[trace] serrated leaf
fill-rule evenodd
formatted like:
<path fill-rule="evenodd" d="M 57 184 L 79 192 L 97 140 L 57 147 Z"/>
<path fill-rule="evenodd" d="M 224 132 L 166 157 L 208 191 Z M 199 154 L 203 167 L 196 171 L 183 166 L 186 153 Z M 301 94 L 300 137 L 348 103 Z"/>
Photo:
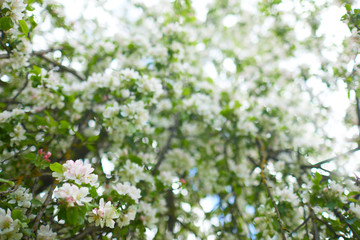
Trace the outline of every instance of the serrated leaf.
<path fill-rule="evenodd" d="M 13 219 L 17 219 L 22 220 L 23 218 L 23 212 L 22 214 L 21 210 L 17 209 L 13 209 L 11 213 L 12 220 Z"/>
<path fill-rule="evenodd" d="M 98 196 L 96 188 L 93 186 L 89 189 L 89 192 L 92 198 L 94 198 Z"/>
<path fill-rule="evenodd" d="M 63 166 L 60 164 L 56 162 L 51 164 L 49 165 L 51 166 L 49 166 L 52 171 L 59 173 L 63 173 L 64 171 Z"/>
<path fill-rule="evenodd" d="M 13 26 L 13 25 L 12 21 L 10 17 L 1 17 L 0 20 L 0 29 L 6 31 L 12 28 Z"/>
<path fill-rule="evenodd" d="M 315 175 L 313 182 L 314 184 L 318 185 L 322 179 L 322 175 L 320 173 L 316 172 Z"/>
<path fill-rule="evenodd" d="M 20 230 L 22 231 L 21 232 L 27 236 L 30 236 L 28 237 L 33 236 L 34 236 L 33 231 L 31 229 L 25 228 Z"/>
<path fill-rule="evenodd" d="M 22 32 L 26 35 L 28 34 L 29 30 L 29 29 L 25 21 L 26 20 L 19 20 L 19 24 L 21 29 L 21 33 Z"/>
<path fill-rule="evenodd" d="M 98 140 L 99 139 L 99 135 L 95 136 L 91 136 L 86 140 L 89 142 L 93 142 Z"/>
<path fill-rule="evenodd" d="M 69 122 L 65 121 L 66 120 L 61 120 L 60 123 L 60 129 L 68 129 L 69 127 Z"/>
<path fill-rule="evenodd" d="M 79 216 L 79 211 L 77 207 L 71 207 L 66 209 L 66 223 L 70 225 L 77 225 Z"/>
<path fill-rule="evenodd" d="M 130 161 L 135 163 L 141 166 L 142 166 L 142 159 L 135 155 L 130 155 L 132 154 L 128 155 L 128 157 Z"/>
<path fill-rule="evenodd" d="M 191 89 L 189 87 L 185 87 L 183 90 L 182 94 L 183 96 L 187 96 L 191 94 Z"/>
<path fill-rule="evenodd" d="M 24 157 L 30 160 L 32 160 L 36 159 L 37 155 L 34 153 L 28 153 L 24 155 Z"/>
<path fill-rule="evenodd" d="M 13 181 L 8 180 L 1 178 L 0 177 L 0 182 L 9 184 L 12 188 L 15 184 Z"/>
<path fill-rule="evenodd" d="M 94 152 L 96 149 L 93 145 L 89 144 L 86 144 L 86 148 L 90 151 Z"/>
<path fill-rule="evenodd" d="M 42 203 L 41 201 L 36 199 L 32 199 L 31 201 L 32 207 L 36 207 L 34 208 L 39 207 L 43 204 Z"/>
<path fill-rule="evenodd" d="M 348 12 L 352 11 L 351 10 L 351 5 L 349 4 L 345 4 L 345 7 Z"/>

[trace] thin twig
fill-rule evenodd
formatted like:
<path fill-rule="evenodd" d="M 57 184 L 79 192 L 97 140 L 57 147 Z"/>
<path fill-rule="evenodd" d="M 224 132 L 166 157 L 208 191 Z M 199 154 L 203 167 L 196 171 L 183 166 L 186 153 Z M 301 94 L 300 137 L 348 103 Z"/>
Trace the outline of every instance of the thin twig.
<path fill-rule="evenodd" d="M 311 217 L 309 216 L 297 227 L 295 227 L 297 228 L 293 230 L 290 234 L 290 236 L 296 232 L 308 222 Z"/>
<path fill-rule="evenodd" d="M 53 192 L 55 188 L 57 185 L 57 181 L 55 181 L 51 186 L 46 199 L 36 217 L 34 224 L 32 228 L 32 230 L 36 233 L 40 223 L 40 221 L 46 209 L 46 208 L 50 202 L 52 198 Z"/>
<path fill-rule="evenodd" d="M 344 153 L 338 155 L 334 157 L 327 159 L 324 160 L 312 165 L 304 165 L 300 167 L 304 168 L 317 168 L 321 167 L 321 165 L 331 162 L 341 157 L 343 157 L 356 152 L 360 150 L 360 146 L 358 147 L 357 147 Z"/>
<path fill-rule="evenodd" d="M 33 56 L 34 55 L 54 65 L 58 67 L 62 70 L 70 73 L 80 80 L 83 81 L 86 79 L 80 75 L 77 71 L 71 68 L 65 66 L 60 63 L 53 60 L 47 57 L 42 53 L 37 52 L 33 52 Z"/>
<path fill-rule="evenodd" d="M 0 59 L 9 59 L 10 58 L 9 54 L 0 54 Z"/>
<path fill-rule="evenodd" d="M 265 186 L 267 190 L 268 195 L 270 199 L 275 210 L 277 216 L 277 220 L 280 226 L 282 239 L 285 240 L 286 240 L 285 233 L 285 228 L 282 223 L 280 213 L 276 203 L 274 199 L 270 190 L 270 187 L 268 186 L 264 171 L 266 164 L 267 160 L 266 159 L 265 147 L 259 137 L 257 140 L 257 142 L 259 149 L 261 160 L 260 169 L 261 167 L 261 179 Z"/>
<path fill-rule="evenodd" d="M 0 196 L 5 195 L 6 195 L 15 191 L 16 191 L 20 184 L 16 184 L 15 186 L 5 191 L 0 192 Z"/>
<path fill-rule="evenodd" d="M 338 238 L 342 236 L 336 233 L 336 232 L 328 222 L 323 220 L 322 219 L 317 217 L 318 220 L 324 224 L 325 224 L 328 229 L 333 233 L 336 238 Z M 343 235 L 342 237 L 344 237 Z"/>
<path fill-rule="evenodd" d="M 29 73 L 26 74 L 26 79 L 24 84 L 23 86 L 11 100 L 13 103 L 16 99 L 22 92 L 26 87 L 28 85 L 29 79 Z"/>
<path fill-rule="evenodd" d="M 152 175 L 156 175 L 155 174 L 159 168 L 163 161 L 165 157 L 166 152 L 167 153 L 171 146 L 171 143 L 173 139 L 175 136 L 179 123 L 179 112 L 175 117 L 174 125 L 170 128 L 170 134 L 165 146 L 164 147 L 160 152 L 158 158 L 158 160 L 152 171 Z"/>
<path fill-rule="evenodd" d="M 73 240 L 84 239 L 85 236 L 94 232 L 98 230 L 100 228 L 96 227 L 92 226 L 93 227 L 88 227 L 82 232 L 72 237 L 64 239 L 67 240 Z"/>
<path fill-rule="evenodd" d="M 340 212 L 335 209 L 334 211 L 333 211 L 338 218 L 342 221 L 346 223 L 346 224 L 350 229 L 356 239 L 360 240 L 360 237 L 353 227 L 352 228 L 351 224 L 348 223 L 345 218 Z"/>

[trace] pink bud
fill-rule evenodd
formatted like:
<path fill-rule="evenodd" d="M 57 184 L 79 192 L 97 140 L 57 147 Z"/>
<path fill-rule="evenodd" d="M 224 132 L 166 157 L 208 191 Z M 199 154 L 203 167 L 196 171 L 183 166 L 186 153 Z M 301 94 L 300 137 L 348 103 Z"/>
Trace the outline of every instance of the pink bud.
<path fill-rule="evenodd" d="M 145 221 L 145 216 L 142 215 L 140 218 L 141 221 Z"/>
<path fill-rule="evenodd" d="M 47 152 L 44 156 L 45 159 L 47 159 L 51 156 L 51 152 Z"/>
<path fill-rule="evenodd" d="M 329 189 L 326 187 L 324 188 L 324 192 L 328 192 Z"/>
<path fill-rule="evenodd" d="M 43 149 L 39 149 L 38 153 L 39 155 L 43 155 Z"/>
<path fill-rule="evenodd" d="M 182 184 L 186 184 L 186 180 L 183 178 L 181 178 L 180 181 Z"/>

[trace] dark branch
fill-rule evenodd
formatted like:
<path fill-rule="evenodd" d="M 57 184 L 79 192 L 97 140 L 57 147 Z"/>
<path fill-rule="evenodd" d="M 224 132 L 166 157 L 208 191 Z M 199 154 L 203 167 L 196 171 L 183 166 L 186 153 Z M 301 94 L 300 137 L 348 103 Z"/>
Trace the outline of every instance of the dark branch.
<path fill-rule="evenodd" d="M 92 226 L 93 227 L 88 227 L 82 232 L 77 235 L 76 235 L 72 237 L 64 239 L 66 240 L 73 240 L 84 239 L 85 236 L 94 232 L 100 229 L 98 228 L 100 227 L 96 227 Z"/>
<path fill-rule="evenodd" d="M 293 230 L 290 235 L 291 236 L 307 223 L 311 217 L 309 216 L 297 227 L 295 227 L 297 228 Z"/>
<path fill-rule="evenodd" d="M 55 188 L 57 185 L 57 181 L 55 181 L 51 186 L 46 199 L 41 208 L 37 216 L 36 217 L 34 224 L 32 228 L 32 230 L 36 233 L 40 223 L 40 221 L 46 209 L 46 208 L 50 202 L 52 198 L 53 192 Z"/>
<path fill-rule="evenodd" d="M 265 176 L 264 170 L 267 162 L 266 157 L 265 147 L 259 137 L 257 140 L 257 144 L 259 148 L 259 150 L 261 161 L 260 168 L 261 166 L 261 179 L 265 186 L 267 190 L 268 195 L 270 199 L 275 210 L 277 216 L 277 220 L 280 226 L 281 230 L 281 235 L 283 240 L 286 240 L 285 233 L 285 228 L 282 223 L 280 213 L 276 203 L 274 199 L 270 190 L 270 188 L 267 183 L 267 180 Z"/>
<path fill-rule="evenodd" d="M 360 147 L 356 147 L 358 148 L 355 148 L 347 152 L 343 153 L 331 158 L 324 160 L 312 165 L 306 165 L 300 166 L 303 168 L 320 168 L 321 166 L 322 165 L 333 161 L 341 157 L 343 157 L 356 152 L 359 150 L 360 150 Z"/>
<path fill-rule="evenodd" d="M 338 218 L 342 221 L 346 223 L 346 224 L 350 229 L 356 239 L 360 240 L 360 237 L 353 227 L 352 228 L 351 224 L 348 223 L 345 218 L 340 212 L 335 209 L 334 211 L 333 211 Z"/>
<path fill-rule="evenodd" d="M 156 175 L 155 174 L 159 168 L 163 161 L 165 157 L 166 152 L 167 153 L 171 146 L 171 143 L 176 134 L 177 129 L 179 125 L 179 112 L 175 117 L 175 121 L 173 126 L 170 129 L 170 134 L 165 146 L 164 147 L 160 152 L 158 158 L 158 160 L 152 171 L 152 175 Z"/>
<path fill-rule="evenodd" d="M 80 80 L 83 81 L 85 80 L 85 78 L 79 75 L 79 73 L 75 70 L 71 68 L 65 66 L 60 63 L 57 62 L 49 58 L 44 55 L 43 51 L 39 51 L 41 52 L 33 52 L 32 54 L 54 65 L 55 66 L 59 67 L 62 71 L 65 71 L 70 73 Z"/>

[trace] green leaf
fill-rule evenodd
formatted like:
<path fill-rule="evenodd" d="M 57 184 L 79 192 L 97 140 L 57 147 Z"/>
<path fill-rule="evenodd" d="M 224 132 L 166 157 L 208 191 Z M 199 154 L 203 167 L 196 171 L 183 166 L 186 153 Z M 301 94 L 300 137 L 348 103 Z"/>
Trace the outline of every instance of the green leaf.
<path fill-rule="evenodd" d="M 15 184 L 13 181 L 8 180 L 1 178 L 0 177 L 0 182 L 9 184 L 12 188 Z"/>
<path fill-rule="evenodd" d="M 15 210 L 12 210 L 11 215 L 12 219 L 17 219 L 22 220 L 23 218 L 23 212 L 22 214 L 21 210 L 17 209 L 13 209 Z"/>
<path fill-rule="evenodd" d="M 37 155 L 34 153 L 28 153 L 24 155 L 24 158 L 26 158 L 30 160 L 32 160 L 36 159 Z"/>
<path fill-rule="evenodd" d="M 96 149 L 94 146 L 90 144 L 86 144 L 87 149 L 90 151 L 94 152 Z"/>
<path fill-rule="evenodd" d="M 73 225 L 73 226 L 78 224 L 79 212 L 78 207 L 69 207 L 71 208 L 67 208 L 66 215 L 66 223 L 67 223 L 71 225 Z"/>
<path fill-rule="evenodd" d="M 33 88 L 35 88 L 41 84 L 41 76 L 34 76 L 34 75 L 30 77 L 30 80 L 33 82 L 31 83 Z"/>
<path fill-rule="evenodd" d="M 37 75 L 40 75 L 41 71 L 41 68 L 35 65 L 33 65 L 33 70 L 31 72 Z"/>
<path fill-rule="evenodd" d="M 337 207 L 337 202 L 334 200 L 332 200 L 327 203 L 327 207 L 331 210 L 335 209 L 336 205 Z"/>
<path fill-rule="evenodd" d="M 85 139 L 84 138 L 80 133 L 74 130 L 74 128 L 71 128 L 72 130 L 75 134 L 78 139 L 82 142 L 84 142 Z"/>
<path fill-rule="evenodd" d="M 354 218 L 350 219 L 345 219 L 346 222 L 351 225 L 355 222 L 357 218 Z"/>
<path fill-rule="evenodd" d="M 51 166 L 49 166 L 52 171 L 59 173 L 63 173 L 64 171 L 63 166 L 60 164 L 56 162 L 51 164 L 49 165 Z"/>
<path fill-rule="evenodd" d="M 351 10 L 351 5 L 349 4 L 345 4 L 346 11 L 350 12 Z"/>
<path fill-rule="evenodd" d="M 67 224 L 75 226 L 80 225 L 84 223 L 85 217 L 87 211 L 87 207 L 85 206 L 78 206 L 74 207 L 70 207 L 66 209 L 66 222 Z"/>
<path fill-rule="evenodd" d="M 93 185 L 89 190 L 89 192 L 92 198 L 94 198 L 98 196 L 96 189 Z"/>
<path fill-rule="evenodd" d="M 19 20 L 20 27 L 22 32 L 26 35 L 28 34 L 29 30 L 29 29 L 25 21 L 26 20 Z"/>
<path fill-rule="evenodd" d="M 39 207 L 43 204 L 42 203 L 41 201 L 36 199 L 32 199 L 31 201 L 32 207 L 36 207 L 34 208 Z"/>
<path fill-rule="evenodd" d="M 60 123 L 60 129 L 68 129 L 69 127 L 69 122 L 65 121 L 66 120 L 61 120 Z"/>
<path fill-rule="evenodd" d="M 44 111 L 47 116 L 48 116 L 50 123 L 51 126 L 56 127 L 58 126 L 58 122 L 54 120 L 54 119 L 50 114 L 48 111 Z"/>
<path fill-rule="evenodd" d="M 189 87 L 185 87 L 183 90 L 182 94 L 183 96 L 187 96 L 191 94 L 191 89 Z"/>
<path fill-rule="evenodd" d="M 95 136 L 91 136 L 86 140 L 89 142 L 93 142 L 98 140 L 99 139 L 99 135 Z"/>
<path fill-rule="evenodd" d="M 13 25 L 12 21 L 10 17 L 1 17 L 0 20 L 0 29 L 6 31 L 12 28 L 13 26 Z"/>
<path fill-rule="evenodd" d="M 128 157 L 130 161 L 135 163 L 141 166 L 142 166 L 142 159 L 136 156 L 137 155 L 130 155 L 132 154 L 128 155 Z"/>
<path fill-rule="evenodd" d="M 358 203 L 358 200 L 357 200 L 353 198 L 348 198 L 347 200 L 350 202 Z"/>
<path fill-rule="evenodd" d="M 27 236 L 28 236 L 31 237 L 29 236 L 35 237 L 33 231 L 31 229 L 27 228 L 23 229 L 21 229 L 21 232 Z"/>
<path fill-rule="evenodd" d="M 314 185 L 319 185 L 321 180 L 322 180 L 322 175 L 317 172 L 316 171 L 315 176 L 313 181 Z"/>

